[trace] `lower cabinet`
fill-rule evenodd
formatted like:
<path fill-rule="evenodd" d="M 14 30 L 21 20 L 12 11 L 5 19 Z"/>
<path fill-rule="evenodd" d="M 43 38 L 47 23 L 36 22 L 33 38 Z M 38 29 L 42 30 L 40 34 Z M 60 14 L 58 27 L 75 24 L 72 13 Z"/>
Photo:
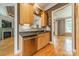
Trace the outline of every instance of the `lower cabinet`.
<path fill-rule="evenodd" d="M 28 37 L 23 38 L 22 43 L 22 55 L 25 56 L 31 56 L 32 55 L 40 49 L 47 45 L 50 41 L 50 32 L 44 32 L 46 33 L 41 33 L 35 36 L 36 37 L 32 37 L 26 38 Z"/>
<path fill-rule="evenodd" d="M 50 41 L 50 32 L 45 32 L 47 33 L 42 33 L 38 35 L 36 40 L 37 46 L 37 50 L 41 49 L 42 48 L 47 45 Z"/>
<path fill-rule="evenodd" d="M 36 51 L 36 44 L 35 39 L 37 38 L 31 38 L 31 36 L 28 40 L 28 38 L 23 38 L 23 42 L 22 49 L 22 55 L 25 56 L 29 56 L 33 55 Z"/>

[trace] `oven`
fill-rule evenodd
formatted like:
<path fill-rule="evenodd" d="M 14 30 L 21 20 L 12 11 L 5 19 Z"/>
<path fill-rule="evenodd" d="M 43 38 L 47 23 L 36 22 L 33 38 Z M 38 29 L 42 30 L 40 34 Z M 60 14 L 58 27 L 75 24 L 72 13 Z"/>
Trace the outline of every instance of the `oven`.
<path fill-rule="evenodd" d="M 10 38 L 11 36 L 11 31 L 7 31 L 3 33 L 3 38 L 5 39 L 6 38 Z"/>
<path fill-rule="evenodd" d="M 2 40 L 4 40 L 8 38 L 11 38 L 13 36 L 12 32 L 13 34 L 12 30 L 4 30 L 2 33 Z"/>

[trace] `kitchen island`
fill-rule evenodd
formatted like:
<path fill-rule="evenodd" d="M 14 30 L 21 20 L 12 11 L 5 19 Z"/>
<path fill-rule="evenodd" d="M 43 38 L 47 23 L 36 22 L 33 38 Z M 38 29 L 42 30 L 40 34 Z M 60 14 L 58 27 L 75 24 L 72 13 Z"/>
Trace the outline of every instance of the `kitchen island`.
<path fill-rule="evenodd" d="M 18 33 L 20 34 L 19 37 L 21 43 L 20 47 L 21 51 L 21 55 L 24 56 L 29 56 L 33 55 L 33 54 L 47 45 L 50 41 L 50 31 L 38 30 L 40 31 L 30 31 L 26 32 L 28 31 L 24 32 L 26 31 L 22 32 L 22 31 Z"/>

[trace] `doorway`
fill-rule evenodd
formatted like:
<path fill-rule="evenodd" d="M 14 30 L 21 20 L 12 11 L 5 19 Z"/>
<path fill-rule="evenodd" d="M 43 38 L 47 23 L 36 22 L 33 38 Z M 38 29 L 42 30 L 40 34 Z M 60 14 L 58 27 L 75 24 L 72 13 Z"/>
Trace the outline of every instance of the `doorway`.
<path fill-rule="evenodd" d="M 15 34 L 14 30 L 14 26 L 15 14 L 15 8 L 14 4 L 4 3 L 0 3 L 0 56 L 13 56 L 14 54 L 14 32 Z"/>
<path fill-rule="evenodd" d="M 64 6 L 53 11 L 52 14 L 52 41 L 54 45 L 56 53 L 59 55 L 63 56 L 64 55 L 73 55 L 73 4 L 68 4 Z"/>

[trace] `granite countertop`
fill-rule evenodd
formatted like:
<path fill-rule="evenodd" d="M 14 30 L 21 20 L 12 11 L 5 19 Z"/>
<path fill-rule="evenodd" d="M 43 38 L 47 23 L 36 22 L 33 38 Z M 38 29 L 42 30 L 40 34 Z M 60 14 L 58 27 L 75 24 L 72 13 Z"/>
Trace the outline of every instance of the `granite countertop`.
<path fill-rule="evenodd" d="M 31 31 L 29 32 L 19 32 L 20 36 L 25 37 L 30 37 L 35 36 L 42 33 L 49 32 L 51 31 Z"/>
<path fill-rule="evenodd" d="M 31 29 L 23 30 L 23 29 L 19 31 L 20 36 L 25 37 L 30 37 L 35 36 L 41 33 L 47 32 L 51 32 L 42 28 L 37 28 L 39 29 Z"/>
<path fill-rule="evenodd" d="M 36 33 L 33 33 L 29 32 L 31 33 L 25 32 L 20 32 L 20 35 L 23 37 L 27 37 L 36 36 L 37 35 L 37 31 Z"/>
<path fill-rule="evenodd" d="M 44 31 L 44 29 L 42 28 L 36 29 L 38 28 L 34 28 L 30 29 L 19 29 L 19 32 L 29 32 L 40 31 Z"/>

